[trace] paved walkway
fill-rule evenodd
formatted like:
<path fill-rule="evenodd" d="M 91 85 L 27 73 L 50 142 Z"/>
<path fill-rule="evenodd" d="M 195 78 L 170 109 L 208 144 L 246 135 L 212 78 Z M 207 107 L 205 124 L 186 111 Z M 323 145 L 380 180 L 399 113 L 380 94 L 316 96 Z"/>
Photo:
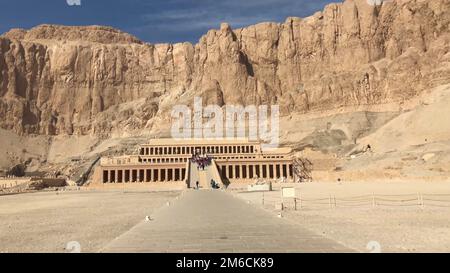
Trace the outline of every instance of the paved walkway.
<path fill-rule="evenodd" d="M 247 204 L 246 202 L 223 191 L 199 190 L 185 191 L 178 200 L 174 200 L 172 204 L 161 209 L 152 216 L 153 220 L 148 222 L 144 221 L 114 240 L 101 251 L 104 252 L 211 252 L 215 253 L 222 252 L 340 252 L 347 252 L 352 251 L 339 244 L 304 229 L 298 225 L 255 206 Z"/>

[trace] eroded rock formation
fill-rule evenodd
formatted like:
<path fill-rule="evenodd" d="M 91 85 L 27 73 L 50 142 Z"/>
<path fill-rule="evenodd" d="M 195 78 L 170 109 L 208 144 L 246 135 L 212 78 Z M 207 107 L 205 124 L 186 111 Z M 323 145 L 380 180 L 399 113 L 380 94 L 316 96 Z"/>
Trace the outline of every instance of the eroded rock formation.
<path fill-rule="evenodd" d="M 395 102 L 400 103 L 419 94 L 425 89 L 450 82 L 450 0 L 400 0 L 378 6 L 368 5 L 366 0 L 347 0 L 343 3 L 328 5 L 325 10 L 307 18 L 289 18 L 283 23 L 262 23 L 233 31 L 226 22 L 217 30 L 211 30 L 195 45 L 188 43 L 154 45 L 142 42 L 133 36 L 108 27 L 71 27 L 43 25 L 27 30 L 12 30 L 0 37 L 0 127 L 20 134 L 69 135 L 86 135 L 107 136 L 116 130 L 137 130 L 159 125 L 151 120 L 164 112 L 159 102 L 166 96 L 177 98 L 186 95 L 202 94 L 205 102 L 222 104 L 280 104 L 283 113 L 331 110 L 347 106 L 370 105 Z"/>

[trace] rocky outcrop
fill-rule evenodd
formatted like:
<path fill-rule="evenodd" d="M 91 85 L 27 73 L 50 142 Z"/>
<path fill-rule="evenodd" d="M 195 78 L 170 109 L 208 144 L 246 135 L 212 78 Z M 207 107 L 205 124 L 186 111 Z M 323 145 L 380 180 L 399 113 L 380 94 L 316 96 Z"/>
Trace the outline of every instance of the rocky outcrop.
<path fill-rule="evenodd" d="M 22 29 L 13 29 L 3 35 L 5 38 L 21 40 L 35 40 L 33 41 L 42 40 L 65 41 L 74 41 L 81 42 L 79 41 L 106 44 L 144 44 L 138 39 L 131 35 L 110 27 L 102 26 L 92 26 L 80 27 L 62 26 L 48 25 L 44 24 L 36 27 L 29 31 Z"/>
<path fill-rule="evenodd" d="M 139 130 L 159 125 L 155 117 L 163 115 L 168 108 L 162 108 L 161 101 L 170 97 L 169 105 L 201 93 L 205 103 L 228 104 L 280 104 L 283 113 L 331 110 L 344 107 L 404 102 L 435 86 L 450 82 L 450 0 L 398 0 L 378 6 L 368 5 L 366 0 L 347 0 L 343 3 L 328 5 L 325 10 L 307 18 L 289 18 L 283 23 L 263 23 L 235 30 L 225 23 L 217 30 L 211 30 L 195 45 L 188 43 L 147 45 L 131 35 L 106 27 L 72 27 L 44 25 L 28 30 L 15 29 L 3 35 L 0 40 L 0 127 L 21 134 L 38 134 L 53 135 L 66 134 L 107 136 L 122 129 Z"/>

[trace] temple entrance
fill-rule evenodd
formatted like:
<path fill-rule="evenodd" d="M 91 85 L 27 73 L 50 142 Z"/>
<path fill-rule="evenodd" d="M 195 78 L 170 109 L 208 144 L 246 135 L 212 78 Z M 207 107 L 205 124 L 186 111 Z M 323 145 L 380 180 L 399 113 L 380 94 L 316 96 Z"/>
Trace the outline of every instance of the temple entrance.
<path fill-rule="evenodd" d="M 213 158 L 207 155 L 201 155 L 196 153 L 190 160 L 190 175 L 188 184 L 190 188 L 199 189 L 219 189 L 223 185 L 221 177 L 218 171 L 217 166 Z"/>

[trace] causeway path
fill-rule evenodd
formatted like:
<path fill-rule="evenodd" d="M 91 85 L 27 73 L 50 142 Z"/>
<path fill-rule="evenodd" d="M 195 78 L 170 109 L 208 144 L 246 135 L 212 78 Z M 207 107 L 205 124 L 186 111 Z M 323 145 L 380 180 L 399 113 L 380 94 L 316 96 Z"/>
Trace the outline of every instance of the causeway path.
<path fill-rule="evenodd" d="M 353 252 L 353 251 L 336 242 L 305 229 L 301 225 L 290 221 L 254 205 L 249 204 L 241 199 L 221 190 L 186 190 L 180 197 L 151 215 L 152 221 L 143 221 L 112 241 L 101 250 L 101 252 L 145 252 L 196 253 L 208 252 L 217 253 L 229 252 L 238 253 L 291 252 L 295 253 L 310 252 Z"/>

